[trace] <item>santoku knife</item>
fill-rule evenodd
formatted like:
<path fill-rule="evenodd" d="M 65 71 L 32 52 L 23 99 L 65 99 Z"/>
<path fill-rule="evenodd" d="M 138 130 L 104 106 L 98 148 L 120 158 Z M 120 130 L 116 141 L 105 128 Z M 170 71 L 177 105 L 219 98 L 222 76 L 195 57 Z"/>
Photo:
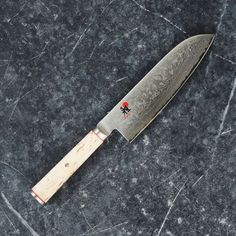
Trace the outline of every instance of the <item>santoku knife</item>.
<path fill-rule="evenodd" d="M 205 55 L 213 41 L 215 35 L 209 34 L 203 34 L 190 37 L 179 44 L 164 57 L 112 110 L 98 123 L 96 128 L 90 132 L 44 177 L 32 188 L 32 195 L 42 204 L 46 203 L 69 178 L 91 155 L 104 141 L 110 135 L 113 130 L 117 130 L 130 142 L 153 120 L 170 101 L 191 75 Z"/>

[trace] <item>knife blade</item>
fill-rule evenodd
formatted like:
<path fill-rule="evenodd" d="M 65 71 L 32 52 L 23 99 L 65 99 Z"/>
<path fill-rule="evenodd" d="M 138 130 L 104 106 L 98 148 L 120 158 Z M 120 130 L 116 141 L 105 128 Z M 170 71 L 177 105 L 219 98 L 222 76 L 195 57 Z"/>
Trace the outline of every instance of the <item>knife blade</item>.
<path fill-rule="evenodd" d="M 95 129 L 90 132 L 52 169 L 32 188 L 31 194 L 42 204 L 46 203 L 57 191 L 92 154 L 104 141 L 110 135 L 113 130 L 117 130 L 131 143 L 151 122 L 165 107 L 185 83 L 197 67 L 207 52 L 214 39 L 214 34 L 201 34 L 189 38 L 180 43 L 165 56 L 120 102 L 98 123 Z"/>

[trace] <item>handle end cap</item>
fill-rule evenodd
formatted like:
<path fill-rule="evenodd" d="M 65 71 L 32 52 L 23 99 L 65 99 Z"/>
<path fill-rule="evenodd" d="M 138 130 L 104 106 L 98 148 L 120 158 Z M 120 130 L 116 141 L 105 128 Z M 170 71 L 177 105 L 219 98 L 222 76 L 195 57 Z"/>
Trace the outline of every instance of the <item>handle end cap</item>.
<path fill-rule="evenodd" d="M 31 194 L 41 205 L 44 205 L 45 203 L 42 199 L 38 198 L 40 197 L 36 195 L 33 191 L 32 189 Z"/>

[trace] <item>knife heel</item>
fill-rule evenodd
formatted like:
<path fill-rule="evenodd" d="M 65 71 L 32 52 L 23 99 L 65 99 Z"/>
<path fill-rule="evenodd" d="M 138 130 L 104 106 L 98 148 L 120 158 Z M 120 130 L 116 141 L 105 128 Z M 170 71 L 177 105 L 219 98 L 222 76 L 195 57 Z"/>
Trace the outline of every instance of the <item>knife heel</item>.
<path fill-rule="evenodd" d="M 31 195 L 41 204 L 45 204 L 61 187 L 75 172 L 92 154 L 104 141 L 108 137 L 97 128 L 89 132 L 70 152 L 55 166 L 35 185 L 32 189 Z"/>

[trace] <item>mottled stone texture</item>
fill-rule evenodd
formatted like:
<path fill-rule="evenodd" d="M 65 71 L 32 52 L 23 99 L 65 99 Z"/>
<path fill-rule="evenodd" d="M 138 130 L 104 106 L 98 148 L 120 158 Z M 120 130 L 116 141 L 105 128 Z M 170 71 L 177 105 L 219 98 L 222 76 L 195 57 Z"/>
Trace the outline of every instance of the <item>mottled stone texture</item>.
<path fill-rule="evenodd" d="M 231 236 L 236 235 L 236 186 L 235 182 L 236 164 L 236 52 L 236 33 L 235 29 L 236 15 L 236 5 L 234 0 L 188 0 L 151 1 L 135 0 L 91 0 L 85 1 L 61 0 L 47 1 L 1 0 L 0 7 L 0 235 L 32 235 L 63 236 L 100 235 L 105 236 L 132 235 L 155 236 L 220 235 Z M 169 105 L 157 118 L 133 143 L 129 144 L 118 132 L 114 132 L 103 147 L 99 149 L 46 206 L 41 206 L 30 196 L 30 188 L 74 146 L 164 55 L 185 38 L 200 33 L 217 33 L 213 47 L 192 77 Z"/>

